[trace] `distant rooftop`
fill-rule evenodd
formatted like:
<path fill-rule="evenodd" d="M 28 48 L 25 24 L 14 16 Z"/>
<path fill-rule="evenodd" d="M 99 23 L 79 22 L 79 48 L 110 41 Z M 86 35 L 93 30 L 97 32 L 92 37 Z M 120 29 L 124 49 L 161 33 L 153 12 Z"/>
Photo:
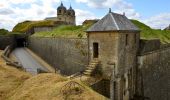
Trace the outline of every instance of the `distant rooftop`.
<path fill-rule="evenodd" d="M 125 15 L 124 13 L 123 15 L 111 12 L 111 9 L 108 14 L 100 20 L 87 30 L 87 32 L 94 32 L 109 31 L 139 31 L 139 28 L 132 23 Z"/>

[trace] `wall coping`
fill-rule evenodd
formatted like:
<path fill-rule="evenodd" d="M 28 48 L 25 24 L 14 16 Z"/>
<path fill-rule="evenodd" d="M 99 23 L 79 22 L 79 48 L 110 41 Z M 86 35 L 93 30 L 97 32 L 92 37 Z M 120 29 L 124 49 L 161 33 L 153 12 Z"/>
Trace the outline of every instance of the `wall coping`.
<path fill-rule="evenodd" d="M 170 47 L 165 47 L 167 48 L 160 48 L 160 49 L 149 52 L 137 55 L 138 56 L 143 56 L 151 54 L 158 52 L 159 52 L 169 49 L 170 51 Z"/>

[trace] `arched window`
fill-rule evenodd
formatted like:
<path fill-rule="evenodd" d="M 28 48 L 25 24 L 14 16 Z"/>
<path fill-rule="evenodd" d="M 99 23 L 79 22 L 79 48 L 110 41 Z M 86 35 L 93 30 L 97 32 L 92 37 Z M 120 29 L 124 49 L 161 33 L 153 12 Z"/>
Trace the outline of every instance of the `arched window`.
<path fill-rule="evenodd" d="M 59 10 L 59 13 L 61 13 L 61 10 Z"/>

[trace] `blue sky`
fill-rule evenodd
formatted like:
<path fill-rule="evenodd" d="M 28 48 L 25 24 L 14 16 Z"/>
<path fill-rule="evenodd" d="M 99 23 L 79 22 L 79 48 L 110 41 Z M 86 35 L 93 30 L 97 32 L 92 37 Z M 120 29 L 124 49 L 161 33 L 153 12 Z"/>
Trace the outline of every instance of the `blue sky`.
<path fill-rule="evenodd" d="M 63 3 L 67 8 L 70 6 L 70 2 L 75 11 L 76 11 L 76 22 L 77 24 L 81 24 L 85 19 L 99 19 L 106 15 L 108 13 L 108 9 L 112 7 L 112 11 L 118 13 L 123 14 L 121 13 L 125 12 L 127 17 L 130 18 L 137 19 L 152 27 L 153 28 L 159 28 L 163 29 L 164 28 L 170 24 L 170 5 L 169 7 L 170 1 L 168 0 L 62 0 Z M 59 5 L 60 5 L 61 1 L 61 0 L 0 0 L 0 28 L 5 28 L 9 30 L 13 30 L 11 29 L 19 22 L 21 22 L 27 20 L 42 20 L 47 17 L 52 17 L 56 16 L 56 10 Z"/>

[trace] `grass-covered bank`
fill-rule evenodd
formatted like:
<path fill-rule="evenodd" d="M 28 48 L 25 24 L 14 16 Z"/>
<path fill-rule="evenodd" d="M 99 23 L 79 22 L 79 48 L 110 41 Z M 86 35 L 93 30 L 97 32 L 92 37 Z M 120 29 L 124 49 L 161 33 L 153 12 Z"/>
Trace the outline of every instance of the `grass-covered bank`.
<path fill-rule="evenodd" d="M 57 27 L 53 30 L 48 32 L 39 32 L 34 34 L 33 36 L 40 37 L 59 37 L 74 38 L 86 38 L 86 34 L 85 30 L 89 27 L 87 26 L 81 26 L 83 25 L 79 26 L 75 26 L 67 25 L 64 25 Z"/>
<path fill-rule="evenodd" d="M 49 32 L 39 32 L 34 34 L 33 36 L 38 37 L 57 37 L 74 38 L 86 38 L 86 33 L 85 31 L 92 25 L 96 22 L 98 21 L 96 20 L 87 20 L 82 24 L 84 25 L 74 26 L 66 25 L 62 25 Z M 153 29 L 141 22 L 136 20 L 130 20 L 137 26 L 138 26 L 141 31 L 141 38 L 144 39 L 153 39 L 158 38 L 160 39 L 162 43 L 170 43 L 170 31 L 168 30 Z M 54 22 L 52 21 L 27 21 L 20 23 L 15 26 L 13 30 L 13 32 L 25 32 L 32 27 L 37 26 L 43 26 L 54 25 Z"/>
<path fill-rule="evenodd" d="M 170 30 L 163 30 L 157 29 L 153 29 L 146 25 L 141 22 L 140 22 L 136 20 L 130 20 L 137 26 L 137 28 L 138 26 L 141 31 L 141 38 L 144 39 L 153 39 L 157 38 L 161 40 L 162 43 L 170 43 Z"/>
<path fill-rule="evenodd" d="M 20 34 L 22 33 L 16 32 L 11 32 L 5 29 L 0 29 L 0 36 L 7 36 L 15 34 Z"/>
<path fill-rule="evenodd" d="M 25 33 L 25 32 L 33 27 L 40 26 L 47 26 L 54 25 L 54 21 L 49 21 L 44 20 L 40 21 L 26 21 L 19 23 L 13 28 L 12 32 L 16 32 Z"/>

